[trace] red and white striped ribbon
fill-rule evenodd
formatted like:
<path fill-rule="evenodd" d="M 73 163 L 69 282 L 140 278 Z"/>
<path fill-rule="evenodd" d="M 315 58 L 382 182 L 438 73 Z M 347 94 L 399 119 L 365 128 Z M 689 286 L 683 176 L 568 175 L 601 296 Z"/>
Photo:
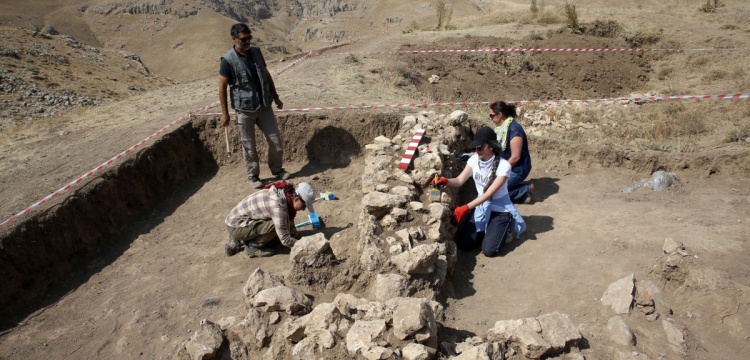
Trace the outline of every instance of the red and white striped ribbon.
<path fill-rule="evenodd" d="M 185 114 L 151 135 L 78 178 L 44 198 L 34 203 L 1 223 L 0 227 L 25 214 L 85 180 L 141 146 L 147 141 L 162 133 L 175 124 L 193 115 L 220 115 L 220 113 L 209 113 L 195 114 L 218 105 L 218 101 Z M 531 100 L 517 100 L 511 102 L 517 104 L 523 104 L 536 103 L 540 104 L 555 103 L 591 103 L 625 101 L 639 102 L 646 101 L 673 100 L 697 100 L 720 99 L 750 99 L 750 93 L 735 93 L 733 94 L 699 95 L 653 96 L 585 99 Z M 487 101 L 480 102 L 448 102 L 396 104 L 356 105 L 348 106 L 316 107 L 276 110 L 278 112 L 302 112 L 332 110 L 391 108 L 420 108 L 444 106 L 469 105 L 488 105 Z M 400 163 L 398 168 L 407 168 L 411 160 L 410 156 L 406 164 Z"/>
<path fill-rule="evenodd" d="M 194 112 L 203 111 L 218 104 L 217 102 L 203 106 L 196 110 L 188 112 L 147 137 L 111 158 L 93 169 L 80 176 L 76 179 L 66 185 L 27 207 L 21 211 L 11 216 L 0 224 L 1 226 L 20 217 L 37 207 L 47 202 L 84 181 L 85 179 L 89 178 L 140 147 L 145 143 L 165 131 L 179 122 L 192 116 Z"/>
<path fill-rule="evenodd" d="M 718 99 L 748 99 L 750 94 L 746 93 L 737 93 L 733 94 L 699 95 L 650 96 L 583 99 L 562 99 L 540 100 L 512 100 L 508 103 L 522 104 L 579 103 L 621 102 L 627 101 L 632 102 L 657 101 L 666 100 L 695 100 Z M 357 105 L 320 107 L 293 108 L 287 109 L 277 109 L 274 111 L 278 113 L 297 112 L 304 112 L 334 110 L 359 110 L 385 108 L 421 108 L 447 106 L 488 105 L 489 101 L 470 102 L 466 101 L 460 102 L 409 103 L 389 104 Z M 222 113 L 205 113 L 199 115 L 219 115 Z"/>
<path fill-rule="evenodd" d="M 290 68 L 303 61 L 309 58 L 313 55 L 313 54 L 312 50 L 305 55 L 299 59 L 296 60 L 285 67 L 279 70 L 275 75 L 278 75 L 284 72 Z"/>
<path fill-rule="evenodd" d="M 404 170 L 408 168 L 420 142 L 425 132 L 425 129 L 418 129 L 415 133 L 404 154 L 398 165 L 398 168 Z"/>
<path fill-rule="evenodd" d="M 11 216 L 0 224 L 0 226 L 4 226 L 5 224 L 18 218 L 29 212 L 40 205 L 44 204 L 52 199 L 84 181 L 85 179 L 89 178 L 140 147 L 145 143 L 168 129 L 179 122 L 192 116 L 197 112 L 205 111 L 219 104 L 219 102 L 213 102 L 193 111 L 188 112 L 142 140 L 138 143 L 121 152 L 95 168 L 82 175 L 66 185 L 27 207 L 21 211 Z M 293 62 L 278 72 L 278 74 L 294 66 L 298 63 L 312 56 L 312 51 L 301 58 Z"/>
<path fill-rule="evenodd" d="M 327 53 L 319 52 L 310 56 L 320 57 L 357 54 L 368 55 L 387 54 L 391 55 L 396 54 L 404 55 L 413 54 L 461 54 L 474 53 L 478 54 L 483 53 L 612 53 L 627 54 L 651 52 L 692 52 L 745 51 L 750 50 L 745 48 L 701 48 L 685 49 L 663 48 L 481 48 L 477 49 L 427 49 L 392 51 L 370 52 L 333 52 Z"/>

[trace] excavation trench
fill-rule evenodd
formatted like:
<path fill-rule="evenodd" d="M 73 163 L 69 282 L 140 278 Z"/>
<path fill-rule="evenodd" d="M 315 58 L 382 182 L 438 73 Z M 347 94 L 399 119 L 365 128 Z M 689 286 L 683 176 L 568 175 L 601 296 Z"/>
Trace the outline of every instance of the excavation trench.
<path fill-rule="evenodd" d="M 221 166 L 234 165 L 243 166 L 236 129 L 231 126 L 229 133 L 230 155 L 227 154 L 227 140 L 215 117 L 197 117 L 97 177 L 90 180 L 38 210 L 2 229 L 0 252 L 0 306 L 5 314 L 14 314 L 17 319 L 40 305 L 37 298 L 52 284 L 65 277 L 76 267 L 86 266 L 86 261 L 103 248 L 127 246 L 117 242 L 128 242 L 122 235 L 133 221 L 147 216 L 149 208 L 177 191 L 195 191 L 212 178 Z M 352 160 L 363 155 L 364 146 L 378 136 L 392 137 L 399 132 L 403 114 L 393 113 L 353 113 L 333 114 L 292 114 L 279 116 L 285 149 L 285 161 L 305 163 L 296 175 L 312 176 L 321 165 L 332 168 L 347 168 Z M 618 150 L 607 147 L 594 147 L 547 139 L 532 139 L 532 147 L 535 153 L 535 169 L 554 170 L 620 167 L 646 174 L 659 170 L 693 172 L 705 176 L 717 173 L 732 174 L 750 170 L 748 154 L 671 155 L 657 152 Z M 257 143 L 261 155 L 266 151 L 265 142 L 259 134 Z"/>
<path fill-rule="evenodd" d="M 87 262 L 103 249 L 128 247 L 123 242 L 132 241 L 133 236 L 124 236 L 132 222 L 153 216 L 148 210 L 176 193 L 187 196 L 211 180 L 221 166 L 242 163 L 236 128 L 230 127 L 229 138 L 232 156 L 227 156 L 225 132 L 217 126 L 217 118 L 204 116 L 195 118 L 96 177 L 65 193 L 43 207 L 4 227 L 0 235 L 0 307 L 3 313 L 16 320 L 49 302 L 54 302 L 54 294 L 40 303 L 40 296 L 52 286 L 66 278 L 76 269 L 91 267 Z M 350 114 L 337 116 L 296 114 L 279 116 L 279 125 L 284 136 L 285 161 L 306 163 L 311 165 L 322 164 L 331 167 L 347 167 L 353 158 L 361 154 L 365 145 L 378 135 L 392 136 L 398 129 L 402 115 L 390 114 Z M 258 151 L 263 155 L 266 151 L 265 141 L 258 135 Z M 299 173 L 311 172 L 307 165 Z M 57 289 L 62 294 L 73 289 Z"/>
<path fill-rule="evenodd" d="M 3 230 L 0 253 L 0 302 L 5 320 L 2 330 L 13 327 L 39 309 L 59 302 L 119 258 L 128 259 L 127 248 L 136 245 L 137 251 L 151 248 L 151 244 L 138 240 L 142 237 L 171 244 L 174 238 L 159 229 L 169 215 L 221 176 L 241 179 L 243 172 L 235 128 L 229 131 L 230 153 L 228 157 L 224 129 L 217 126 L 217 118 L 199 117 L 176 129 L 100 176 L 80 186 L 51 204 Z M 376 189 L 378 184 L 361 169 L 369 157 L 366 146 L 382 135 L 404 146 L 412 132 L 403 125 L 405 114 L 347 113 L 342 115 L 301 114 L 283 115 L 279 119 L 286 151 L 284 160 L 302 165 L 294 169 L 295 177 L 311 179 L 316 185 L 341 186 L 341 179 L 333 183 L 327 169 L 349 172 L 351 200 L 327 204 L 344 212 L 360 213 L 360 200 L 368 180 Z M 731 174 L 749 169 L 747 154 L 699 155 L 671 155 L 657 152 L 618 150 L 544 139 L 532 138 L 537 180 L 547 172 L 603 168 L 622 168 L 646 175 L 656 170 L 679 171 L 682 175 L 692 170 L 701 176 L 716 173 Z M 342 262 L 343 257 L 334 262 L 314 264 L 312 268 L 293 269 L 287 278 L 292 284 L 309 289 L 318 301 L 329 301 L 337 293 L 348 292 L 363 296 L 380 270 L 363 271 L 363 266 Z M 210 197 L 226 197 L 222 206 L 191 206 L 194 212 L 181 221 L 199 222 L 199 225 L 171 224 L 169 228 L 177 232 L 177 237 L 187 237 L 205 227 L 220 230 L 204 232 L 206 245 L 218 258 L 224 234 L 220 224 L 222 215 L 248 191 L 238 180 L 235 194 L 226 194 L 227 187 L 210 188 Z M 182 309 L 173 335 L 199 320 L 190 317 L 196 309 L 187 305 L 204 301 L 210 305 L 214 299 L 183 290 L 182 297 L 167 295 L 168 300 L 152 298 L 164 286 L 160 281 L 142 281 L 153 290 L 128 295 L 127 305 L 107 304 L 115 313 L 143 308 L 161 313 L 165 302 Z M 170 254 L 152 257 L 151 261 L 177 262 L 189 275 L 202 273 L 187 271 L 198 263 L 212 260 L 201 255 L 195 241 L 181 251 L 196 253 L 179 258 Z M 247 279 L 247 266 L 274 267 L 276 271 L 289 267 L 282 254 L 265 263 L 232 258 L 225 260 L 224 269 L 242 264 L 235 278 Z M 350 240 L 361 234 L 361 229 L 328 229 L 326 237 L 344 247 L 356 247 Z M 413 291 L 406 295 L 428 297 L 433 289 L 429 277 L 414 276 Z M 441 157 L 444 176 L 455 175 L 456 167 L 450 163 L 451 155 Z M 459 256 L 455 265 L 457 269 L 470 268 L 473 256 Z M 385 166 L 395 166 L 402 150 L 388 150 L 390 159 Z M 152 263 L 143 276 L 155 276 L 164 267 Z M 445 144 L 451 154 L 462 146 L 461 141 Z M 433 130 L 423 140 L 425 144 L 443 135 Z M 219 293 L 230 308 L 230 289 Z M 70 273 L 83 272 L 83 278 L 70 282 Z M 335 231 L 345 234 L 343 241 L 329 235 Z M 165 323 L 157 319 L 152 328 L 161 330 Z M 423 225 L 419 214 L 409 226 Z M 423 200 L 421 190 L 417 187 L 414 200 Z M 347 258 L 359 260 L 357 248 Z M 264 140 L 258 139 L 261 154 L 265 152 Z M 212 282 L 222 277 L 207 273 Z M 417 174 L 411 169 L 405 173 L 417 179 Z M 436 143 L 429 143 L 435 151 L 442 151 Z M 459 286 L 453 292 L 460 295 L 465 288 Z M 129 260 L 119 259 L 117 269 Z M 167 282 L 181 283 L 179 279 L 167 278 Z M 218 213 L 212 217 L 204 215 L 212 210 Z M 175 337 L 169 346 L 180 345 Z M 470 128 L 476 128 L 474 120 L 470 120 Z M 162 297 L 173 289 L 163 289 Z M 124 281 L 134 274 L 123 274 Z M 96 290 L 97 284 L 84 286 Z M 397 179 L 402 172 L 392 171 Z M 398 184 L 391 178 L 389 187 Z M 469 140 L 469 132 L 460 141 Z M 415 162 L 424 160 L 417 155 Z"/>

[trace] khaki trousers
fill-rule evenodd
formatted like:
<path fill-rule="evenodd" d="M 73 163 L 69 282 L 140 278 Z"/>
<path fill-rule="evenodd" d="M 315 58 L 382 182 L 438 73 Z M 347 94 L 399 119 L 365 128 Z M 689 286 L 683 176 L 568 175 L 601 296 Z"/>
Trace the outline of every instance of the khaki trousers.
<path fill-rule="evenodd" d="M 256 248 L 262 248 L 272 241 L 277 238 L 275 227 L 272 220 L 255 220 L 245 227 L 237 227 L 227 226 L 230 235 L 235 239 L 243 243 L 249 244 Z"/>
<path fill-rule="evenodd" d="M 259 163 L 259 158 L 256 147 L 256 136 L 255 127 L 258 126 L 265 137 L 268 147 L 268 156 L 267 160 L 269 168 L 274 175 L 282 171 L 283 157 L 282 140 L 275 115 L 271 107 L 261 107 L 257 112 L 236 112 L 237 116 L 237 120 L 244 161 L 246 167 L 248 178 L 253 177 L 257 178 L 260 174 Z"/>

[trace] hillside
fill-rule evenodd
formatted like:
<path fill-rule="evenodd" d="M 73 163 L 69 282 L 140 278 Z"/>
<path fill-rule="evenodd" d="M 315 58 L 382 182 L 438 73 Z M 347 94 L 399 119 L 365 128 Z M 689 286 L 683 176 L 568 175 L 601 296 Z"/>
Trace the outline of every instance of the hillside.
<path fill-rule="evenodd" d="M 538 12 L 530 11 L 530 1 L 455 0 L 448 27 L 436 29 L 436 1 L 191 0 L 83 1 L 0 1 L 0 185 L 0 222 L 178 119 L 182 120 L 103 172 L 0 229 L 3 262 L 20 250 L 7 245 L 29 243 L 33 260 L 21 265 L 40 275 L 36 280 L 10 284 L 21 290 L 7 305 L 0 330 L 0 358 L 172 358 L 204 320 L 243 318 L 248 311 L 242 287 L 256 267 L 296 280 L 317 305 L 332 301 L 341 289 L 368 298 L 376 275 L 351 264 L 359 260 L 360 211 L 372 158 L 365 148 L 378 134 L 405 143 L 411 134 L 403 126 L 409 114 L 441 125 L 454 109 L 468 112 L 467 127 L 487 123 L 487 105 L 443 105 L 426 108 L 382 106 L 392 104 L 518 100 L 521 123 L 531 136 L 536 201 L 518 206 L 531 230 L 493 259 L 476 252 L 460 252 L 444 286 L 439 296 L 444 307 L 438 333 L 450 346 L 440 348 L 439 358 L 450 358 L 452 345 L 485 337 L 496 321 L 522 319 L 558 312 L 568 315 L 584 338 L 576 347 L 544 358 L 587 359 L 723 359 L 748 357 L 750 247 L 746 241 L 750 228 L 750 99 L 689 100 L 683 95 L 750 94 L 750 3 L 725 0 L 711 13 L 703 0 L 672 2 L 577 0 L 578 23 L 572 30 L 561 1 L 537 1 Z M 200 108 L 217 101 L 216 76 L 219 56 L 231 45 L 227 29 L 237 21 L 247 21 L 266 57 L 286 109 L 350 105 L 370 106 L 374 109 L 279 112 L 287 166 L 296 181 L 311 181 L 319 191 L 335 191 L 339 200 L 315 205 L 326 221 L 324 232 L 340 259 L 327 264 L 316 284 L 289 263 L 289 250 L 268 259 L 223 256 L 225 213 L 248 193 L 235 128 L 216 128 L 216 108 Z M 611 284 L 632 274 L 638 286 L 653 281 L 672 307 L 655 320 L 645 299 L 619 317 L 599 299 Z M 175 181 L 158 193 L 142 184 L 123 186 L 124 197 L 96 197 L 96 191 L 116 191 L 115 185 L 143 177 L 153 171 L 159 174 L 155 183 Z M 65 237 L 59 247 L 47 246 L 43 235 L 29 240 L 7 234 L 49 234 L 56 229 L 85 232 L 91 227 L 91 237 Z M 667 191 L 656 192 L 640 185 L 657 169 L 675 173 L 679 181 Z M 265 356 L 292 355 L 292 345 L 277 328 Z M 596 49 L 589 52 L 520 50 L 516 48 Z M 677 100 L 644 101 L 631 98 L 677 95 Z M 37 265 L 64 252 L 74 253 L 52 265 Z M 664 250 L 672 240 L 684 245 L 677 254 Z M 329 358 L 350 358 L 340 344 Z M 128 221 L 121 224 L 113 213 L 124 208 Z M 424 50 L 486 49 L 472 52 L 428 52 Z M 618 334 L 624 327 L 631 333 L 631 343 Z M 426 225 L 425 213 L 408 223 Z M 16 274 L 1 273 L 2 280 L 22 278 Z M 183 147 L 174 146 L 174 138 L 185 138 Z M 449 131 L 429 135 L 436 142 Z M 282 313 L 276 326 L 293 317 Z M 80 220 L 95 213 L 96 221 Z"/>

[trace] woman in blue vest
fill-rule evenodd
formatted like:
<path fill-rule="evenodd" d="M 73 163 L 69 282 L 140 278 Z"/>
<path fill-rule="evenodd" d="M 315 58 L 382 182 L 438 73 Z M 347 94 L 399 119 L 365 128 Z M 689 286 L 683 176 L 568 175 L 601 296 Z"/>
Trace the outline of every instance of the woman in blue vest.
<path fill-rule="evenodd" d="M 494 130 L 497 136 L 497 140 L 501 147 L 501 156 L 510 163 L 512 167 L 510 176 L 507 184 L 510 198 L 513 203 L 523 203 L 530 197 L 534 187 L 533 183 L 523 181 L 528 177 L 532 168 L 527 136 L 523 128 L 519 122 L 515 120 L 516 114 L 516 105 L 508 104 L 502 101 L 497 101 L 490 104 L 490 112 L 489 116 L 491 120 L 496 126 Z"/>

